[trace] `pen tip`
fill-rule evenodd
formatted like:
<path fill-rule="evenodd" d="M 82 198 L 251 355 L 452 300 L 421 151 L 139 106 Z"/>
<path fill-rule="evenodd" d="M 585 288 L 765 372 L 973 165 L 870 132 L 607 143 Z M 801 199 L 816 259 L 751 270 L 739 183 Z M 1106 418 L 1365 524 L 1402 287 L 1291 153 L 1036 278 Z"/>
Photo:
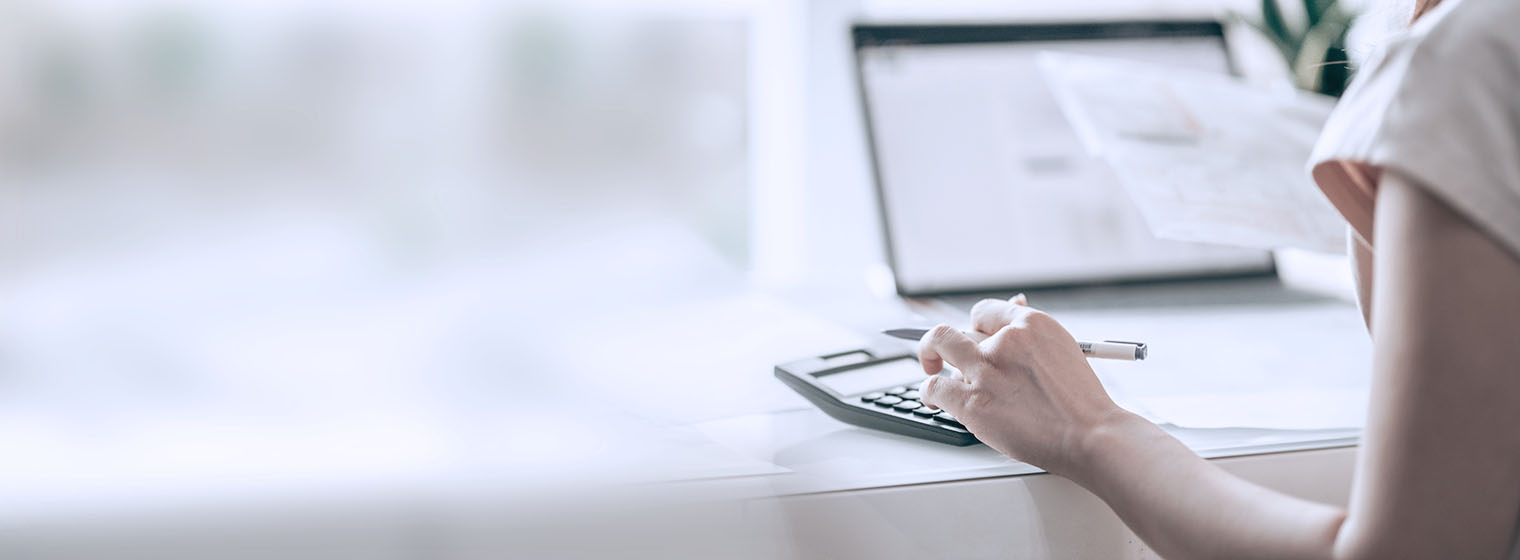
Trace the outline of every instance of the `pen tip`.
<path fill-rule="evenodd" d="M 900 328 L 898 329 L 889 329 L 881 331 L 883 334 L 897 338 L 912 340 L 916 340 L 922 337 L 924 331 L 917 329 L 912 329 Z"/>

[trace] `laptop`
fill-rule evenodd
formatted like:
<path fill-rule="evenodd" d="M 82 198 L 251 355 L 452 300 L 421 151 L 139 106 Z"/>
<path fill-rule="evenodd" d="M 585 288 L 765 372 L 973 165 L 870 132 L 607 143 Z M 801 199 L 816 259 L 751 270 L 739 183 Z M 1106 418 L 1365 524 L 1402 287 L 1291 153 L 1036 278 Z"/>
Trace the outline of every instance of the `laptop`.
<path fill-rule="evenodd" d="M 1108 166 L 1087 151 L 1065 119 L 1036 66 L 1039 52 L 1054 51 L 1126 58 L 1212 72 L 1234 73 L 1222 26 L 1214 21 L 1128 21 L 1081 24 L 855 25 L 852 29 L 857 77 L 888 260 L 900 295 L 908 297 L 970 295 L 968 302 L 985 295 L 1044 289 L 1078 289 L 1084 301 L 1131 300 L 1135 294 L 1092 300 L 1093 286 L 1150 285 L 1151 297 L 1196 298 L 1198 282 L 1237 279 L 1277 286 L 1273 256 L 1267 251 L 1156 239 Z M 1238 297 L 1234 288 L 1219 292 L 1225 298 Z M 1186 280 L 1192 288 L 1173 288 Z"/>

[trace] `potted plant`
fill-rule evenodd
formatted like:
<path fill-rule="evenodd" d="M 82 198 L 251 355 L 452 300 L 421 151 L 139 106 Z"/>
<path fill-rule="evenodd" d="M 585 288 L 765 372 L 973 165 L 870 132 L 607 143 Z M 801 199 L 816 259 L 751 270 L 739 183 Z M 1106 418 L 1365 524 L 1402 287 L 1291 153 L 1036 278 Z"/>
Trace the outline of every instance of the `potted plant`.
<path fill-rule="evenodd" d="M 1346 50 L 1346 37 L 1358 13 L 1344 7 L 1338 0 L 1301 0 L 1304 17 L 1298 21 L 1289 21 L 1279 0 L 1262 0 L 1260 20 L 1245 19 L 1273 43 L 1289 68 L 1296 86 L 1303 89 L 1337 97 L 1343 93 L 1351 78 L 1353 71 Z"/>

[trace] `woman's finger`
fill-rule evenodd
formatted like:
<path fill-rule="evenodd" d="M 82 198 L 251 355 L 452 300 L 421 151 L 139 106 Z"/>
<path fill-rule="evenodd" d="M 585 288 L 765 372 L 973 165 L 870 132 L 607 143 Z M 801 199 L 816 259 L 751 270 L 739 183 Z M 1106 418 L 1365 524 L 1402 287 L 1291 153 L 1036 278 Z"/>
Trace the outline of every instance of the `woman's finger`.
<path fill-rule="evenodd" d="M 962 380 L 944 376 L 936 375 L 925 379 L 920 385 L 919 389 L 921 401 L 933 407 L 949 411 L 953 415 L 959 416 L 963 410 L 971 390 L 971 385 Z"/>
<path fill-rule="evenodd" d="M 969 366 L 981 359 L 981 354 L 976 342 L 954 327 L 942 324 L 931 329 L 921 338 L 918 351 L 920 363 L 927 374 L 935 374 L 941 371 L 947 361 L 961 370 L 964 375 L 971 375 Z"/>
<path fill-rule="evenodd" d="M 974 329 L 978 332 L 988 335 L 994 334 L 1011 322 L 1017 308 L 1027 307 L 1027 298 L 1021 293 L 1007 300 L 993 299 L 986 299 L 979 301 L 971 310 L 971 321 Z"/>

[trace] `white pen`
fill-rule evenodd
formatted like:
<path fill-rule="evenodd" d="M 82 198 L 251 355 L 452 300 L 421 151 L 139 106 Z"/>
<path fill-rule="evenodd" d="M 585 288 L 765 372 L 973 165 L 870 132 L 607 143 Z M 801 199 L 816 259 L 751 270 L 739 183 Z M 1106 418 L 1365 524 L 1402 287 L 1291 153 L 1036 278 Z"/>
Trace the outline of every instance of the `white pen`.
<path fill-rule="evenodd" d="M 1116 341 L 1100 341 L 1096 342 L 1078 341 L 1077 343 L 1083 354 L 1090 358 L 1096 358 L 1122 360 L 1144 360 L 1148 354 L 1148 348 L 1145 343 Z M 928 329 L 901 328 L 886 330 L 882 333 L 898 338 L 909 340 L 920 340 L 927 333 Z"/>

